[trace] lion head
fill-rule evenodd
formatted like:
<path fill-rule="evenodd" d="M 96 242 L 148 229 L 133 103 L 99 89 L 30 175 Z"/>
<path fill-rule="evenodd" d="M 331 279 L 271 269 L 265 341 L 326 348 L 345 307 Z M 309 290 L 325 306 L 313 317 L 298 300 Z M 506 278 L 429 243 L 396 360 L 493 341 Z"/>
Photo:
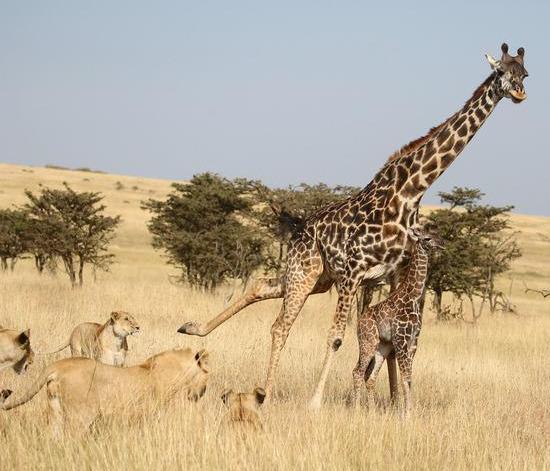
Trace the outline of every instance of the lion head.
<path fill-rule="evenodd" d="M 264 388 L 256 387 L 252 393 L 237 393 L 232 390 L 228 390 L 223 393 L 221 397 L 222 400 L 229 411 L 229 421 L 236 423 L 247 423 L 257 428 L 261 428 L 261 423 L 260 408 L 264 401 L 266 396 Z"/>
<path fill-rule="evenodd" d="M 28 368 L 34 362 L 34 353 L 31 347 L 30 340 L 30 330 L 28 329 L 15 335 L 13 339 L 15 350 L 13 369 L 18 374 L 25 374 Z"/>
<path fill-rule="evenodd" d="M 140 327 L 138 323 L 134 317 L 127 312 L 123 311 L 115 311 L 111 313 L 111 321 L 113 325 L 113 329 L 115 334 L 119 337 L 126 337 L 130 335 L 136 334 L 140 331 Z"/>

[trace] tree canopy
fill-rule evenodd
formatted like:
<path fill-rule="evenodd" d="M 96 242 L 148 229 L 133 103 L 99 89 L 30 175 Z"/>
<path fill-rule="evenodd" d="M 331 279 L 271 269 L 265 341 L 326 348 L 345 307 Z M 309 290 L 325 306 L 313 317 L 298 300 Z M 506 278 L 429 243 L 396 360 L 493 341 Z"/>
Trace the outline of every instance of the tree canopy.
<path fill-rule="evenodd" d="M 212 290 L 229 278 L 239 279 L 246 282 L 254 270 L 260 267 L 265 261 L 266 240 L 254 225 L 250 216 L 253 202 L 246 194 L 245 188 L 240 184 L 210 173 L 193 176 L 189 184 L 173 183 L 173 190 L 165 201 L 150 199 L 141 206 L 153 214 L 148 227 L 153 236 L 153 247 L 166 250 L 169 262 L 181 270 L 181 279 L 188 281 L 191 285 Z"/>
<path fill-rule="evenodd" d="M 434 294 L 434 306 L 439 316 L 442 312 L 442 296 L 444 292 L 449 292 L 459 299 L 465 297 L 473 303 L 473 298 L 478 297 L 489 302 L 490 309 L 494 311 L 497 307 L 498 298 L 503 295 L 495 287 L 495 280 L 497 276 L 509 270 L 513 260 L 521 256 L 521 252 L 511 228 L 508 213 L 514 207 L 508 206 L 499 207 L 481 204 L 483 193 L 476 189 L 455 187 L 451 193 L 440 193 L 441 202 L 450 207 L 432 211 L 424 220 L 425 225 L 438 233 L 445 242 L 445 248 L 431 261 L 427 286 Z"/>
<path fill-rule="evenodd" d="M 39 195 L 27 190 L 25 193 L 29 201 L 23 208 L 28 216 L 29 222 L 28 228 L 29 250 L 37 257 L 60 259 L 72 284 L 82 285 L 85 265 L 90 263 L 95 269 L 108 270 L 115 256 L 108 252 L 108 247 L 114 235 L 114 231 L 120 222 L 120 216 L 108 216 L 104 214 L 106 207 L 101 203 L 104 197 L 99 192 L 76 192 L 65 183 L 63 189 L 41 188 Z"/>

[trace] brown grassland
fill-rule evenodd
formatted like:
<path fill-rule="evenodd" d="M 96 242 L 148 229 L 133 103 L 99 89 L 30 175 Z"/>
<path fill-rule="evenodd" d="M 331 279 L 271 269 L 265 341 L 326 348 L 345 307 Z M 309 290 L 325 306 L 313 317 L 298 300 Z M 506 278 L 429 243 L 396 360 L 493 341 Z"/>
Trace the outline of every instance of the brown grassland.
<path fill-rule="evenodd" d="M 335 306 L 335 293 L 310 298 L 291 332 L 277 378 L 275 400 L 264 409 L 265 432 L 242 439 L 220 427 L 224 412 L 220 396 L 225 387 L 246 391 L 263 384 L 270 346 L 270 327 L 279 309 L 280 301 L 269 301 L 252 306 L 204 339 L 183 336 L 175 332 L 184 320 L 204 320 L 222 310 L 225 292 L 209 296 L 172 283 L 173 268 L 167 266 L 161 253 L 153 251 L 146 228 L 147 214 L 140 209 L 140 201 L 149 197 L 162 198 L 170 188 L 168 181 L 0 164 L 0 208 L 24 202 L 23 188 L 37 189 L 39 184 L 58 187 L 65 180 L 78 190 L 103 191 L 109 214 L 121 214 L 124 219 L 112 246 L 117 262 L 109 273 L 98 273 L 96 281 L 88 271 L 83 289 L 71 289 L 65 274 L 38 276 L 29 260 L 18 263 L 14 273 L 0 274 L 0 324 L 16 328 L 31 327 L 33 347 L 44 351 L 63 342 L 75 324 L 88 320 L 104 321 L 112 310 L 122 309 L 133 313 L 142 325 L 142 336 L 130 339 L 129 364 L 135 364 L 154 353 L 176 346 L 206 347 L 211 353 L 211 379 L 206 395 L 197 404 L 177 403 L 132 423 L 122 418 L 104 419 L 82 438 L 56 442 L 47 430 L 45 392 L 41 392 L 32 402 L 13 411 L 0 412 L 0 469 L 340 469 L 550 469 L 550 300 L 524 290 L 524 282 L 533 288 L 550 287 L 550 218 L 512 215 L 524 255 L 500 284 L 507 291 L 513 278 L 512 295 L 519 314 L 484 313 L 477 325 L 465 323 L 436 323 L 431 312 L 427 312 L 413 371 L 413 415 L 405 422 L 388 404 L 388 389 L 385 368 L 378 379 L 379 402 L 376 411 L 355 411 L 345 406 L 358 348 L 352 323 L 329 381 L 323 410 L 314 414 L 306 409 L 324 354 L 326 334 Z M 10 371 L 0 373 L 0 387 L 22 388 L 51 360 L 68 356 L 63 352 L 52 357 L 39 357 L 26 377 L 17 377 Z M 116 181 L 121 182 L 125 188 L 116 190 Z"/>

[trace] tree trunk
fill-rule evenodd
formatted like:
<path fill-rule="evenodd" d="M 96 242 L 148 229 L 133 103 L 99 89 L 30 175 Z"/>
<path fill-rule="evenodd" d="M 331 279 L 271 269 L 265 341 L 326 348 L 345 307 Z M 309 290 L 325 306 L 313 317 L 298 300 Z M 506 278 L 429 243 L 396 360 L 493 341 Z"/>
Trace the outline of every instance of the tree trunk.
<path fill-rule="evenodd" d="M 82 286 L 83 284 L 83 273 L 84 265 L 85 263 L 81 256 L 79 259 L 79 267 L 78 274 L 79 286 Z"/>
<path fill-rule="evenodd" d="M 424 310 L 426 297 L 427 290 L 425 286 L 419 301 L 419 310 L 422 315 Z"/>
<path fill-rule="evenodd" d="M 496 311 L 497 303 L 497 293 L 495 292 L 495 288 L 494 281 L 491 276 L 488 282 L 487 288 L 486 292 L 489 303 L 490 312 L 493 313 Z"/>
<path fill-rule="evenodd" d="M 39 255 L 35 255 L 35 266 L 40 275 L 41 273 L 42 275 L 45 265 L 45 259 L 44 255 L 40 254 Z"/>
<path fill-rule="evenodd" d="M 7 258 L 3 257 L 0 260 L 0 264 L 2 271 L 6 271 L 8 267 L 7 260 Z"/>
<path fill-rule="evenodd" d="M 67 255 L 62 257 L 65 267 L 67 273 L 70 279 L 71 284 L 73 288 L 76 286 L 76 272 L 75 272 L 73 260 L 71 255 Z"/>
<path fill-rule="evenodd" d="M 38 255 L 35 255 L 34 258 L 35 263 L 35 267 L 40 275 L 41 273 L 42 275 L 43 268 L 41 265 L 40 258 Z"/>
<path fill-rule="evenodd" d="M 439 288 L 435 288 L 433 289 L 434 293 L 433 306 L 436 312 L 436 318 L 441 321 L 442 305 L 442 290 Z"/>
<path fill-rule="evenodd" d="M 13 272 L 16 264 L 17 263 L 17 259 L 18 258 L 14 257 L 10 259 L 10 271 Z"/>

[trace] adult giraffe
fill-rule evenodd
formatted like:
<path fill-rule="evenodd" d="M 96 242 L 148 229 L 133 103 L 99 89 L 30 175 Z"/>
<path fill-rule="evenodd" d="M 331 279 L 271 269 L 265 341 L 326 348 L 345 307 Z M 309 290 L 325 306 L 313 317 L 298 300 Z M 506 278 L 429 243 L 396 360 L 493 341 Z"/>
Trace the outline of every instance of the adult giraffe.
<path fill-rule="evenodd" d="M 284 298 L 282 309 L 272 327 L 272 348 L 265 388 L 267 399 L 271 397 L 274 377 L 281 353 L 292 325 L 309 295 L 324 292 L 334 284 L 338 293 L 337 309 L 328 336 L 327 349 L 320 377 L 310 407 L 317 410 L 320 406 L 326 381 L 334 354 L 341 346 L 352 301 L 359 286 L 376 282 L 395 273 L 406 258 L 409 242 L 408 229 L 417 225 L 420 200 L 429 187 L 457 157 L 488 117 L 502 98 L 509 98 L 516 104 L 526 99 L 523 81 L 528 74 L 523 65 L 524 49 L 519 48 L 515 57 L 508 55 L 508 45 L 503 44 L 501 61 L 486 55 L 493 72 L 475 91 L 472 96 L 461 109 L 426 135 L 409 143 L 391 156 L 383 167 L 363 190 L 341 203 L 330 205 L 311 216 L 293 236 L 289 245 L 287 268 L 282 278 L 259 280 L 236 302 L 204 325 L 194 322 L 187 322 L 177 331 L 189 335 L 205 336 L 246 306 L 265 299 Z M 395 383 L 395 362 L 388 363 L 390 382 Z"/>

